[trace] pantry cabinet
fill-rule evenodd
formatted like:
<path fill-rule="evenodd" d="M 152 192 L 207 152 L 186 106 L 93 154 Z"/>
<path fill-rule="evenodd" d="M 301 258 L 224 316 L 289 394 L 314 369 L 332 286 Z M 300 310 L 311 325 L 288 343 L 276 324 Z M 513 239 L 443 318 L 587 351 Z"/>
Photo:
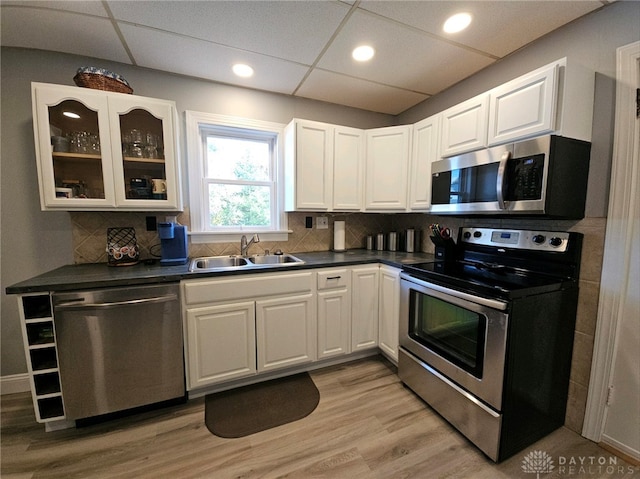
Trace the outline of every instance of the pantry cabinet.
<path fill-rule="evenodd" d="M 406 125 L 366 130 L 365 205 L 366 210 L 378 211 L 391 210 L 403 210 L 407 209 L 408 172 L 411 138 L 411 125 Z"/>
<path fill-rule="evenodd" d="M 175 211 L 182 209 L 177 141 L 176 107 L 173 102 L 117 93 L 50 84 L 32 83 L 32 103 L 37 167 L 42 210 L 72 210 Z"/>
<path fill-rule="evenodd" d="M 362 208 L 362 182 L 364 154 L 364 135 L 362 130 L 319 122 L 295 119 L 285 129 L 285 210 L 290 211 L 303 210 L 316 211 L 356 211 Z"/>

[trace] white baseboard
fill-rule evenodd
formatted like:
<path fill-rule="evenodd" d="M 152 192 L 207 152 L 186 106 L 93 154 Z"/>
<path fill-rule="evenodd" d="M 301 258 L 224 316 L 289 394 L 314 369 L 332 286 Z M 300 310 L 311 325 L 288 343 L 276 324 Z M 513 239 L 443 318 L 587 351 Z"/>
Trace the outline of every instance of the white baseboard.
<path fill-rule="evenodd" d="M 30 385 L 29 376 L 27 372 L 22 374 L 18 374 L 5 376 L 0 377 L 0 392 L 2 395 L 9 394 L 25 392 L 30 392 Z"/>

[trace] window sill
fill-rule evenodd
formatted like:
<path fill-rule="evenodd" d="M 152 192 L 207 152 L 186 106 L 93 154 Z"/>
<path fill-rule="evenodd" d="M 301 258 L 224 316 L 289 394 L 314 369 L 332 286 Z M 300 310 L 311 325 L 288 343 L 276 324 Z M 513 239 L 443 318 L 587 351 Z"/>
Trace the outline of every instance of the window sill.
<path fill-rule="evenodd" d="M 270 231 L 266 232 L 254 231 L 226 232 L 222 233 L 208 232 L 189 232 L 192 244 L 218 243 L 239 242 L 243 234 L 249 237 L 255 233 L 257 233 L 262 241 L 288 241 L 288 235 L 293 232 L 290 230 L 283 230 L 281 231 Z"/>

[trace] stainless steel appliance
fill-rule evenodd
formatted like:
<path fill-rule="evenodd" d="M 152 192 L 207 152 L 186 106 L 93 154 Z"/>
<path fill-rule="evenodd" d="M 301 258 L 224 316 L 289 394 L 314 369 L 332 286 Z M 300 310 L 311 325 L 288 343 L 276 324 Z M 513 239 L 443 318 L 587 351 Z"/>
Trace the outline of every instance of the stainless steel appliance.
<path fill-rule="evenodd" d="M 455 258 L 451 260 L 404 266 L 401 275 L 400 347 L 398 373 L 403 382 L 496 462 L 507 458 L 564 424 L 578 294 L 578 282 L 582 235 L 574 233 L 462 227 L 459 231 Z"/>
<path fill-rule="evenodd" d="M 432 197 L 431 214 L 538 215 L 560 218 L 583 218 L 584 214 L 590 154 L 590 143 L 553 135 L 549 135 L 529 140 L 490 148 L 445 159 L 432 164 Z"/>
<path fill-rule="evenodd" d="M 185 391 L 183 343 L 178 284 L 168 284 L 59 293 L 53 295 L 55 332 L 65 417 L 71 420 L 86 418 L 184 397 Z"/>

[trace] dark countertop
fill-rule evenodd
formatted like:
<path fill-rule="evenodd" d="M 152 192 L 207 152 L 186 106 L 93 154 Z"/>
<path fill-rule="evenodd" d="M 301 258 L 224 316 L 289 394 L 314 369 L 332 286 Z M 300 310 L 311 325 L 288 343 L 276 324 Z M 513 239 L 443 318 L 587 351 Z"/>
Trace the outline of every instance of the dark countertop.
<path fill-rule="evenodd" d="M 111 267 L 104 263 L 67 265 L 10 286 L 6 288 L 6 294 L 18 294 L 48 291 L 61 291 L 80 290 L 92 288 L 126 286 L 170 282 L 177 282 L 184 279 L 188 279 L 297 270 L 302 269 L 334 267 L 373 263 L 381 263 L 398 268 L 405 264 L 417 263 L 434 260 L 433 255 L 428 253 L 412 253 L 363 250 L 358 249 L 339 253 L 330 251 L 292 254 L 306 262 L 302 265 L 295 265 L 213 272 L 189 272 L 189 264 L 178 266 L 160 266 L 159 261 L 149 266 L 143 262 L 136 265 Z"/>

